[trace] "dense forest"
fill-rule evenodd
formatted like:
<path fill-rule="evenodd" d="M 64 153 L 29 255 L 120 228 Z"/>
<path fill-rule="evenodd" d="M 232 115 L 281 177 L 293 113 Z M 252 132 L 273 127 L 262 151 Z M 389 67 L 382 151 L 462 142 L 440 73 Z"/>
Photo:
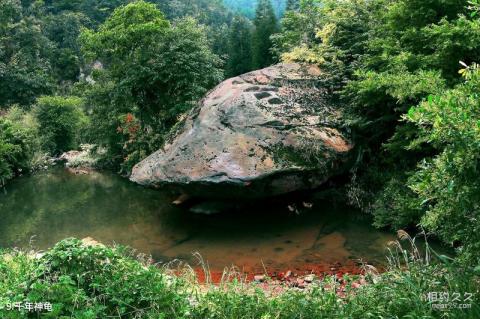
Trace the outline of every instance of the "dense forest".
<path fill-rule="evenodd" d="M 332 95 L 349 114 L 359 149 L 358 163 L 353 169 L 348 194 L 351 202 L 374 215 L 376 226 L 391 226 L 395 229 L 419 224 L 459 249 L 461 258 L 478 265 L 479 224 L 478 219 L 478 148 L 478 66 L 475 62 L 480 58 L 478 2 L 455 1 L 345 1 L 303 1 L 299 11 L 287 13 L 283 21 L 285 31 L 274 37 L 275 48 L 281 53 L 283 59 L 319 63 L 326 72 L 325 80 L 331 88 Z"/>
<path fill-rule="evenodd" d="M 49 159 L 85 144 L 92 144 L 98 157 L 96 166 L 128 176 L 133 166 L 161 147 L 203 95 L 224 79 L 282 62 L 293 62 L 318 65 L 322 72 L 318 80 L 328 91 L 329 101 L 344 113 L 344 123 L 355 140 L 356 160 L 337 187 L 336 196 L 371 216 L 376 227 L 395 231 L 403 229 L 439 240 L 454 251 L 454 256 L 422 257 L 413 245 L 412 256 L 403 249 L 386 273 L 374 276 L 364 293 L 352 293 L 342 299 L 320 287 L 307 298 L 297 292 L 290 292 L 276 299 L 259 292 L 245 293 L 235 289 L 211 290 L 192 304 L 187 296 L 191 289 L 188 282 L 169 283 L 155 267 L 145 267 L 114 249 L 82 247 L 77 241 L 62 242 L 39 261 L 29 261 L 27 256 L 19 254 L 13 259 L 22 267 L 11 267 L 11 259 L 0 259 L 0 269 L 8 269 L 8 276 L 0 276 L 0 294 L 12 289 L 22 296 L 39 296 L 62 301 L 56 315 L 78 318 L 136 318 L 131 311 L 141 309 L 143 318 L 363 318 L 368 313 L 370 318 L 478 318 L 479 312 L 455 309 L 451 312 L 436 312 L 422 300 L 422 295 L 434 291 L 466 292 L 478 295 L 480 262 L 480 65 L 480 2 L 476 0 L 331 0 L 269 1 L 174 0 L 170 1 L 85 0 L 67 1 L 0 0 L 0 186 L 24 172 L 34 172 Z M 34 281 L 30 273 L 37 266 L 43 281 L 23 290 L 18 280 Z M 124 272 L 129 272 L 129 285 L 120 289 Z M 90 310 L 79 309 L 77 302 L 85 306 L 96 305 Z M 92 269 L 102 270 L 76 280 Z M 68 257 L 79 264 L 65 266 Z M 127 307 L 117 300 L 129 300 Z"/>
<path fill-rule="evenodd" d="M 206 91 L 225 78 L 266 66 L 276 60 L 270 50 L 269 36 L 278 30 L 278 22 L 269 1 L 259 1 L 258 8 L 263 14 L 253 21 L 227 10 L 220 1 L 183 1 L 135 3 L 114 11 L 128 1 L 99 1 L 53 2 L 15 1 L 1 1 L 1 52 L 0 103 L 3 114 L 9 108 L 7 117 L 14 121 L 1 120 L 5 134 L 3 146 L 0 179 L 3 182 L 39 162 L 44 154 L 57 155 L 86 141 L 109 147 L 104 163 L 107 167 L 120 168 L 126 175 L 132 165 L 161 146 L 164 136 L 176 123 L 178 116 L 190 108 Z M 38 128 L 46 133 L 40 139 L 32 138 Z M 24 123 L 17 127 L 20 117 Z"/>

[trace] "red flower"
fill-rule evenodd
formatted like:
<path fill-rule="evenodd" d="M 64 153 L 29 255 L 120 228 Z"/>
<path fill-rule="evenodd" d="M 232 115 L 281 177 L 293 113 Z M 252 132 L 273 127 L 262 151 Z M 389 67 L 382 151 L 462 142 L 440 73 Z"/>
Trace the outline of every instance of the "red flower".
<path fill-rule="evenodd" d="M 133 114 L 129 113 L 126 115 L 125 122 L 128 123 L 132 122 L 135 118 Z"/>

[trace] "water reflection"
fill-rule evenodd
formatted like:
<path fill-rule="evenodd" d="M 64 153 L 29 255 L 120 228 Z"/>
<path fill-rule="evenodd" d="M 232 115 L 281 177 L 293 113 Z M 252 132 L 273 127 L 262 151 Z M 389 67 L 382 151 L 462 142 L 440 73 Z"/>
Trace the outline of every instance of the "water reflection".
<path fill-rule="evenodd" d="M 140 252 L 150 254 L 158 261 L 168 261 L 177 257 L 192 262 L 192 252 L 199 252 L 214 270 L 234 264 L 248 271 L 263 266 L 281 269 L 292 268 L 306 264 L 323 264 L 344 263 L 357 259 L 362 259 L 374 263 L 384 261 L 385 244 L 395 237 L 391 234 L 375 230 L 362 215 L 347 208 L 335 208 L 323 202 L 316 202 L 312 209 L 304 209 L 301 215 L 292 214 L 287 208 L 285 203 L 279 201 L 249 206 L 238 211 L 219 215 L 205 216 L 196 215 L 171 204 L 173 198 L 169 193 L 139 187 L 113 174 L 95 172 L 88 175 L 75 176 L 62 169 L 55 169 L 32 176 L 19 178 L 8 185 L 6 192 L 0 195 L 0 247 L 28 247 L 30 239 L 34 236 L 34 248 L 46 249 L 65 237 L 90 237 L 107 244 L 114 243 L 131 246 Z"/>

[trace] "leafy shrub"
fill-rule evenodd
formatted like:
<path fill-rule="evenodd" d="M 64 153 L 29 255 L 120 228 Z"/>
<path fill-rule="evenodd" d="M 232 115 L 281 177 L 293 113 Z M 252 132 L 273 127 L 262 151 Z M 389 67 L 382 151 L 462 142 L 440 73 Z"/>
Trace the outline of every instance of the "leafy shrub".
<path fill-rule="evenodd" d="M 28 107 L 34 102 L 36 97 L 41 94 L 49 94 L 53 88 L 49 58 L 50 41 L 42 33 L 42 22 L 33 13 L 36 9 L 36 5 L 33 1 L 3 0 L 0 3 L 0 108 L 15 104 Z"/>
<path fill-rule="evenodd" d="M 181 281 L 164 274 L 154 266 L 143 263 L 127 256 L 128 251 L 123 249 L 113 249 L 95 245 L 89 246 L 76 239 L 67 239 L 59 243 L 40 258 L 35 259 L 22 253 L 12 252 L 0 256 L 0 290 L 2 301 L 14 302 L 18 301 L 43 302 L 50 301 L 53 305 L 53 311 L 43 313 L 44 318 L 105 318 L 109 317 L 120 318 L 185 318 L 187 302 Z M 36 318 L 38 314 L 23 311 L 16 314 L 11 311 L 0 310 L 1 318 Z"/>
<path fill-rule="evenodd" d="M 170 276 L 162 269 L 133 258 L 126 248 L 110 248 L 95 244 L 89 246 L 76 239 L 66 239 L 42 255 L 34 255 L 16 251 L 7 251 L 0 253 L 0 300 L 2 304 L 17 302 L 52 302 L 54 311 L 41 314 L 45 318 L 189 318 L 195 319 L 218 318 L 265 319 L 376 318 L 477 318 L 480 314 L 478 282 L 480 278 L 471 269 L 455 264 L 449 264 L 443 259 L 433 260 L 428 253 L 423 257 L 416 246 L 415 241 L 407 236 L 407 248 L 399 242 L 393 243 L 390 249 L 388 270 L 380 275 L 374 269 L 366 272 L 362 285 L 358 286 L 359 278 L 327 276 L 322 281 L 316 282 L 306 291 L 284 287 L 277 293 L 263 290 L 254 283 L 247 283 L 236 280 L 215 286 L 201 286 L 196 282 Z M 461 293 L 472 293 L 471 309 L 434 310 L 426 295 L 431 292 Z M 0 317 L 5 318 L 36 318 L 37 314 L 0 309 Z"/>
<path fill-rule="evenodd" d="M 437 150 L 438 156 L 429 157 L 420 162 L 418 168 L 408 181 L 408 185 L 418 197 L 416 201 L 418 207 L 423 207 L 425 214 L 421 221 L 422 225 L 438 234 L 441 238 L 452 245 L 459 246 L 462 257 L 476 265 L 480 265 L 480 128 L 480 69 L 475 65 L 462 71 L 466 79 L 465 83 L 456 88 L 435 96 L 431 96 L 417 107 L 411 109 L 405 118 L 416 125 L 418 131 L 418 138 L 411 143 L 412 147 L 417 147 L 421 143 L 427 143 Z"/>
<path fill-rule="evenodd" d="M 75 148 L 79 145 L 78 141 L 79 129 L 85 125 L 86 119 L 81 109 L 82 101 L 80 98 L 74 97 L 45 96 L 38 98 L 34 113 L 39 125 L 39 133 L 41 137 L 42 147 L 53 155 L 57 155 L 61 153 Z"/>
<path fill-rule="evenodd" d="M 14 177 L 17 173 L 26 172 L 30 166 L 30 160 L 33 154 L 35 136 L 34 131 L 22 125 L 22 123 L 13 122 L 7 117 L 0 117 L 0 186 L 4 185 L 6 181 Z"/>
<path fill-rule="evenodd" d="M 477 140 L 476 131 L 478 116 L 473 109 L 478 106 L 478 90 L 474 91 L 475 72 L 469 72 L 469 83 L 454 89 L 462 81 L 457 72 L 459 59 L 468 63 L 480 61 L 480 5 L 478 1 L 440 0 L 403 0 L 395 1 L 373 0 L 322 1 L 322 6 L 315 0 L 301 1 L 300 11 L 286 14 L 283 33 L 276 37 L 276 48 L 285 60 L 301 61 L 317 63 L 322 67 L 334 95 L 343 105 L 347 120 L 353 130 L 359 155 L 354 171 L 355 183 L 350 189 L 354 202 L 364 210 L 374 214 L 376 226 L 391 226 L 396 228 L 421 224 L 439 236 L 447 243 L 460 247 L 465 260 L 478 264 L 478 201 Z M 403 120 L 411 105 L 419 105 Z M 437 96 L 429 102 L 421 102 L 428 95 Z M 298 23 L 313 16 L 310 23 Z"/>
<path fill-rule="evenodd" d="M 87 88 L 88 103 L 92 108 L 92 123 L 91 130 L 97 143 L 108 148 L 108 156 L 116 165 L 124 163 L 122 171 L 128 174 L 134 161 L 140 160 L 160 148 L 163 142 L 162 138 L 177 121 L 179 116 L 190 109 L 203 94 L 221 79 L 220 60 L 210 49 L 205 29 L 190 18 L 179 20 L 172 25 L 153 4 L 142 1 L 137 1 L 118 8 L 114 12 L 97 31 L 84 30 L 80 37 L 83 49 L 91 60 L 105 61 L 105 68 L 98 70 L 94 73 L 95 84 Z M 133 116 L 138 126 L 134 135 L 122 130 L 127 124 L 124 119 L 128 116 Z"/>

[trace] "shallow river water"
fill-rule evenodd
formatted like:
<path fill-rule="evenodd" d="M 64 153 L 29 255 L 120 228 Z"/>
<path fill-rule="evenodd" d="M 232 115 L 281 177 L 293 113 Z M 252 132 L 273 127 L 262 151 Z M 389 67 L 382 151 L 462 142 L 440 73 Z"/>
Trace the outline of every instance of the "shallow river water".
<path fill-rule="evenodd" d="M 68 237 L 84 238 L 89 237 L 106 244 L 128 245 L 140 253 L 151 254 L 155 261 L 164 262 L 179 259 L 195 264 L 197 259 L 191 254 L 198 252 L 213 271 L 234 265 L 248 272 L 261 271 L 264 267 L 270 270 L 303 269 L 309 265 L 323 265 L 327 267 L 350 264 L 360 259 L 375 265 L 385 261 L 386 242 L 396 239 L 393 234 L 376 230 L 365 216 L 349 207 L 336 207 L 323 201 L 312 200 L 313 208 L 305 208 L 301 200 L 297 205 L 299 213 L 293 212 L 288 208 L 289 202 L 283 198 L 221 214 L 205 216 L 191 213 L 187 208 L 170 204 L 175 198 L 167 192 L 143 188 L 113 174 L 96 172 L 86 175 L 74 175 L 63 169 L 57 168 L 30 176 L 19 177 L 0 192 L 0 247 L 11 247 L 45 249 Z"/>

